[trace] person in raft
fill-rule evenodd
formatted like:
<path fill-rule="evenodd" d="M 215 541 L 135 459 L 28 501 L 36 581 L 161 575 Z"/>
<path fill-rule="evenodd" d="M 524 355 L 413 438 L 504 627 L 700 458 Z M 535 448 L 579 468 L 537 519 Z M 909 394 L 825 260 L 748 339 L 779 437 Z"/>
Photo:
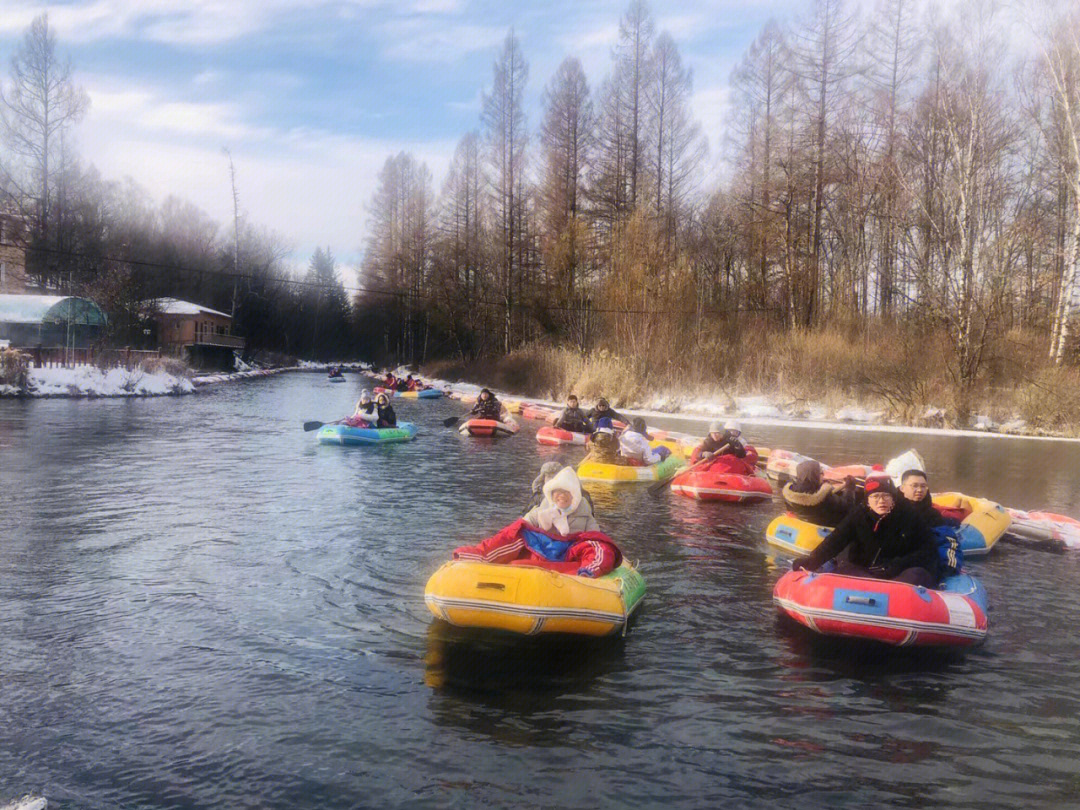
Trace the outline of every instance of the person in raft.
<path fill-rule="evenodd" d="M 934 507 L 926 473 L 922 470 L 914 469 L 904 472 L 901 477 L 900 492 L 904 498 L 931 528 L 942 526 L 957 527 L 962 522 L 957 515 L 945 515 Z"/>
<path fill-rule="evenodd" d="M 376 403 L 372 401 L 370 392 L 365 388 L 360 394 L 360 398 L 356 405 L 353 415 L 343 420 L 345 425 L 356 428 L 372 428 L 378 423 L 379 413 Z"/>
<path fill-rule="evenodd" d="M 384 393 L 380 393 L 376 399 L 376 403 L 378 412 L 377 426 L 380 428 L 390 428 L 397 427 L 396 413 L 390 403 L 390 399 L 388 395 Z"/>
<path fill-rule="evenodd" d="M 580 483 L 572 468 L 564 468 L 545 485 L 546 503 L 477 545 L 459 547 L 452 552 L 454 560 L 472 560 L 490 563 L 537 566 L 567 574 L 590 577 L 600 577 L 615 569 L 622 560 L 622 554 L 612 539 L 600 531 L 590 509 L 582 497 Z"/>
<path fill-rule="evenodd" d="M 567 404 L 554 423 L 554 427 L 571 432 L 588 434 L 593 432 L 593 427 L 588 416 L 579 406 L 579 400 L 575 394 L 570 394 L 567 398 Z"/>
<path fill-rule="evenodd" d="M 470 412 L 470 415 L 476 418 L 498 421 L 505 421 L 506 412 L 504 407 L 500 401 L 495 397 L 489 389 L 483 388 L 480 393 L 474 406 Z"/>
<path fill-rule="evenodd" d="M 899 497 L 890 478 L 886 476 L 872 476 L 866 480 L 864 488 L 866 500 L 853 509 L 811 554 L 795 559 L 792 564 L 793 570 L 815 571 L 832 559 L 835 565 L 835 573 L 850 576 L 886 579 L 932 588 L 937 584 L 939 576 L 939 559 L 936 536 L 909 504 Z M 846 550 L 846 560 L 835 559 Z"/>
<path fill-rule="evenodd" d="M 711 422 L 709 426 L 709 432 L 703 442 L 695 448 L 691 456 L 691 462 L 695 463 L 708 458 L 717 458 L 724 455 L 746 460 L 751 473 L 757 461 L 757 455 L 753 448 L 749 448 L 741 439 L 741 424 L 736 420 L 729 420 L 723 425 L 718 421 Z"/>
<path fill-rule="evenodd" d="M 787 510 L 802 520 L 821 526 L 836 527 L 856 505 L 856 487 L 854 478 L 848 476 L 842 489 L 837 490 L 833 485 L 823 482 L 821 464 L 813 459 L 806 459 L 797 465 L 795 479 L 784 486 L 782 496 Z"/>
<path fill-rule="evenodd" d="M 383 381 L 383 387 L 384 387 L 390 390 L 396 390 L 397 386 L 397 379 L 393 373 L 388 371 Z"/>
<path fill-rule="evenodd" d="M 628 460 L 619 453 L 619 443 L 614 430 L 610 425 L 609 420 L 605 420 L 606 424 L 600 427 L 591 435 L 589 443 L 589 451 L 582 462 L 605 464 L 625 465 L 630 464 Z"/>
<path fill-rule="evenodd" d="M 602 397 L 597 400 L 596 406 L 588 412 L 587 417 L 593 425 L 600 428 L 600 420 L 606 418 L 612 422 L 619 421 L 625 423 L 629 422 L 625 418 L 613 410 L 606 399 Z"/>
<path fill-rule="evenodd" d="M 630 460 L 631 464 L 638 464 L 647 466 L 659 463 L 667 458 L 671 452 L 668 448 L 663 446 L 655 448 L 650 446 L 651 437 L 647 434 L 644 419 L 640 417 L 634 417 L 627 429 L 619 436 L 619 450 L 621 455 Z"/>
<path fill-rule="evenodd" d="M 565 467 L 552 476 L 543 486 L 544 501 L 524 515 L 524 520 L 532 526 L 548 532 L 556 532 L 562 536 L 590 531 L 600 531 L 590 503 L 584 498 L 580 482 L 574 470 L 570 467 Z"/>
<path fill-rule="evenodd" d="M 542 465 L 539 473 L 532 483 L 532 497 L 526 509 L 526 513 L 545 502 L 544 486 L 567 465 L 554 461 L 549 461 Z M 594 507 L 591 497 L 587 491 L 582 488 L 582 495 L 592 509 Z"/>

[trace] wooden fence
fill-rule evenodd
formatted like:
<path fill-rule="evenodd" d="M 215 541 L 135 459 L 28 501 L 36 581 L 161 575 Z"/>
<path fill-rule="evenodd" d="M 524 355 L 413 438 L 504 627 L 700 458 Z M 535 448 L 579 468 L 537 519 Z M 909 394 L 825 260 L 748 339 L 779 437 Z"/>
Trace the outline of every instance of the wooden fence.
<path fill-rule="evenodd" d="M 162 356 L 160 351 L 140 350 L 126 348 L 112 349 L 79 348 L 75 349 L 35 347 L 19 349 L 31 357 L 31 365 L 36 368 L 69 367 L 91 365 L 103 368 L 121 368 L 131 369 L 146 360 L 157 359 Z"/>

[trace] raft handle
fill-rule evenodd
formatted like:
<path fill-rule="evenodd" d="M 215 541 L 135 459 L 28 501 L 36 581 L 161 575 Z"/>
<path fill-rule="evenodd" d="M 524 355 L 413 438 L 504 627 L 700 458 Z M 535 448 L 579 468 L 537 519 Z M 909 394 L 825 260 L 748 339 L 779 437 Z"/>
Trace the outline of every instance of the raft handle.
<path fill-rule="evenodd" d="M 860 604 L 872 606 L 876 605 L 876 601 L 873 597 L 855 596 L 850 595 L 846 597 L 846 602 L 854 604 Z"/>
<path fill-rule="evenodd" d="M 484 589 L 505 590 L 506 585 L 502 583 L 490 582 L 478 582 L 476 586 L 478 590 L 479 589 Z"/>

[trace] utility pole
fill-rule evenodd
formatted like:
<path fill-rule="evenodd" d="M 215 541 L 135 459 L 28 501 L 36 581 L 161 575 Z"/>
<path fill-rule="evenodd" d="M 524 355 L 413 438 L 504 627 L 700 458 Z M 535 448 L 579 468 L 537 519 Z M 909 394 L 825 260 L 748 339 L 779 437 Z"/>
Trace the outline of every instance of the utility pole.
<path fill-rule="evenodd" d="M 231 154 L 227 147 L 223 147 L 223 152 L 228 156 L 234 213 L 234 280 L 230 316 L 235 319 L 237 304 L 239 272 L 238 262 L 239 250 L 239 216 L 238 211 L 239 201 L 235 177 L 235 169 Z"/>

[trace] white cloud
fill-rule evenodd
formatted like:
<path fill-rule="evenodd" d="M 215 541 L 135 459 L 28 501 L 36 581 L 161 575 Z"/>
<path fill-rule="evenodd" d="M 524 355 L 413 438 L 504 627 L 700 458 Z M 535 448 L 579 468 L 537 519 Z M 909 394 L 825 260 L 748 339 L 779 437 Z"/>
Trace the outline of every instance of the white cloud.
<path fill-rule="evenodd" d="M 507 28 L 466 23 L 449 23 L 445 20 L 432 17 L 416 17 L 387 23 L 383 28 L 386 43 L 383 49 L 383 55 L 389 58 L 423 62 L 452 62 L 471 53 L 496 47 L 506 38 Z"/>

